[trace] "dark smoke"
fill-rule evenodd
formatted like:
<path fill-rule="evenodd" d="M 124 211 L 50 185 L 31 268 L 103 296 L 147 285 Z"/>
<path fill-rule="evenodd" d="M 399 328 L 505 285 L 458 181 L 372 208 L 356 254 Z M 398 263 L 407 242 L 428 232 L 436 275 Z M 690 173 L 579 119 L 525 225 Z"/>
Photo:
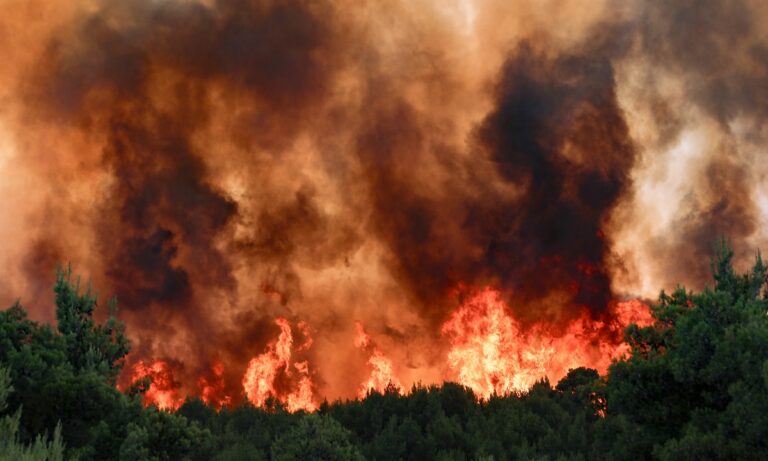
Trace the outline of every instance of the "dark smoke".
<path fill-rule="evenodd" d="M 609 251 L 603 233 L 603 224 L 629 183 L 628 175 L 634 160 L 634 151 L 623 116 L 616 99 L 614 74 L 611 61 L 594 49 L 585 50 L 584 54 L 562 56 L 550 62 L 525 46 L 504 67 L 502 80 L 497 90 L 499 104 L 478 129 L 481 142 L 489 149 L 503 176 L 525 190 L 508 212 L 513 216 L 511 227 L 504 236 L 491 242 L 488 257 L 498 272 L 508 274 L 512 289 L 531 302 L 552 288 L 568 291 L 574 305 L 603 311 L 611 295 L 610 279 L 604 263 Z"/>
<path fill-rule="evenodd" d="M 551 59 L 523 44 L 505 64 L 495 91 L 495 106 L 476 130 L 477 153 L 469 163 L 452 166 L 451 177 L 459 181 L 473 170 L 472 162 L 492 161 L 505 186 L 519 192 L 503 196 L 474 179 L 468 184 L 445 184 L 440 200 L 420 194 L 402 168 L 410 162 L 404 157 L 420 151 L 424 139 L 414 115 L 403 103 L 376 112 L 374 121 L 360 139 L 360 148 L 368 169 L 375 214 L 372 227 L 388 243 L 397 273 L 427 309 L 444 316 L 445 297 L 459 282 L 474 286 L 492 282 L 512 291 L 515 302 L 534 306 L 555 291 L 564 294 L 563 307 L 590 309 L 597 313 L 605 309 L 611 296 L 610 278 L 604 263 L 609 251 L 602 230 L 605 219 L 626 189 L 635 154 L 622 113 L 616 99 L 614 74 L 609 56 L 601 56 L 594 47 Z M 445 229 L 452 229 L 463 242 L 445 238 Z M 528 317 L 542 319 L 534 311 Z"/>

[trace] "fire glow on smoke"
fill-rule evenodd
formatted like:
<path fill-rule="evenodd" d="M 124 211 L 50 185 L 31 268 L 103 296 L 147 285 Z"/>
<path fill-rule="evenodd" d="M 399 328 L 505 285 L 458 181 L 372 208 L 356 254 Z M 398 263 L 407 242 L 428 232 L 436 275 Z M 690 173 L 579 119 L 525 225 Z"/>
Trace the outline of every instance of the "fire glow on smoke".
<path fill-rule="evenodd" d="M 626 344 L 616 340 L 622 330 L 631 323 L 646 327 L 652 320 L 648 306 L 639 300 L 614 302 L 614 323 L 610 325 L 583 317 L 570 322 L 565 328 L 555 329 L 553 325 L 537 324 L 525 329 L 515 319 L 498 291 L 487 287 L 467 299 L 442 326 L 442 334 L 450 345 L 447 356 L 448 374 L 444 377 L 470 387 L 480 398 L 526 391 L 538 380 L 546 378 L 555 383 L 571 369 L 586 365 L 604 373 L 611 361 L 628 352 Z M 283 317 L 275 320 L 280 329 L 280 335 L 267 346 L 266 350 L 250 360 L 242 380 L 243 391 L 248 401 L 258 407 L 266 406 L 270 398 L 281 403 L 289 411 L 315 411 L 321 396 L 316 394 L 308 361 L 294 358 L 312 347 L 312 340 L 306 325 L 301 321 L 294 327 Z M 359 397 L 365 397 L 370 391 L 403 393 L 404 389 L 394 370 L 393 362 L 374 344 L 361 323 L 356 321 L 355 346 L 367 354 L 368 376 L 360 385 Z M 145 404 L 153 404 L 163 409 L 177 409 L 183 402 L 169 365 L 162 360 L 156 360 L 149 365 L 139 362 L 133 368 L 132 380 L 152 377 L 152 383 L 144 396 Z M 200 396 L 206 403 L 219 407 L 230 403 L 230 396 L 214 398 L 215 388 L 201 378 Z M 292 328 L 299 329 L 306 341 L 296 347 L 294 343 Z M 221 363 L 214 367 L 214 376 L 222 376 Z"/>

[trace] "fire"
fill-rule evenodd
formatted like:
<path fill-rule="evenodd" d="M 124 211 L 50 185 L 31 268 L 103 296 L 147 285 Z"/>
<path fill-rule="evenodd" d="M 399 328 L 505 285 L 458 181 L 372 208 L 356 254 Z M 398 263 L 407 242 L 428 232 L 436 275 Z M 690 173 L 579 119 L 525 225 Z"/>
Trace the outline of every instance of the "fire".
<path fill-rule="evenodd" d="M 589 319 L 586 315 L 559 330 L 550 325 L 538 324 L 524 330 L 514 318 L 498 292 L 486 287 L 458 308 L 442 327 L 442 333 L 449 340 L 448 366 L 454 377 L 486 399 L 493 394 L 501 395 L 528 390 L 537 380 L 546 377 L 553 382 L 561 379 L 570 369 L 582 366 L 595 368 L 602 373 L 607 369 L 612 359 L 625 352 L 625 347 L 616 337 L 605 332 L 614 332 L 632 322 L 648 324 L 650 320 L 647 306 L 639 301 L 620 302 L 614 305 L 617 326 L 606 326 L 603 322 Z"/>
<path fill-rule="evenodd" d="M 402 393 L 403 387 L 393 372 L 393 368 L 392 361 L 381 352 L 372 342 L 370 337 L 365 331 L 363 325 L 359 322 L 355 322 L 357 333 L 355 340 L 355 346 L 361 349 L 370 351 L 370 355 L 368 362 L 371 369 L 369 377 L 361 384 L 358 396 L 363 399 L 371 390 L 382 392 L 389 389 L 394 389 Z"/>
<path fill-rule="evenodd" d="M 484 398 L 528 390 L 537 380 L 545 377 L 554 382 L 566 375 L 569 369 L 587 365 L 604 374 L 612 360 L 628 352 L 628 346 L 621 341 L 621 330 L 632 322 L 645 327 L 653 322 L 649 307 L 639 299 L 611 303 L 610 322 L 597 320 L 586 314 L 564 325 L 539 323 L 524 328 L 515 318 L 497 290 L 487 287 L 472 296 L 455 311 L 443 325 L 441 331 L 449 346 L 446 378 L 458 380 Z M 281 403 L 289 412 L 317 410 L 316 387 L 312 380 L 310 362 L 304 355 L 314 344 L 308 325 L 302 320 L 293 325 L 286 318 L 276 318 L 275 323 L 279 328 L 279 335 L 267 345 L 266 350 L 249 361 L 242 380 L 245 397 L 255 406 L 266 407 L 270 398 Z M 182 405 L 186 394 L 175 377 L 173 364 L 165 360 L 156 359 L 148 362 L 139 361 L 132 366 L 130 376 L 131 384 L 149 377 L 150 383 L 143 397 L 144 405 L 155 405 L 161 409 L 175 411 Z M 382 392 L 394 390 L 402 394 L 405 388 L 394 372 L 394 362 L 374 343 L 361 322 L 355 322 L 356 332 L 354 346 L 366 354 L 369 374 L 358 387 L 357 396 L 364 399 L 370 391 Z M 225 364 L 217 359 L 197 381 L 200 399 L 218 409 L 233 404 L 232 391 L 224 382 Z"/>
<path fill-rule="evenodd" d="M 290 412 L 301 410 L 312 411 L 318 408 L 314 401 L 313 388 L 307 361 L 292 363 L 292 357 L 293 337 L 289 321 L 283 318 L 279 318 L 274 321 L 280 328 L 280 334 L 276 341 L 269 344 L 266 351 L 250 360 L 242 382 L 247 399 L 254 405 L 260 407 L 265 406 L 268 398 L 272 397 L 283 403 Z M 312 343 L 308 330 L 304 324 L 300 322 L 299 327 L 307 340 L 296 351 L 308 350 Z M 285 382 L 294 389 L 288 392 L 278 389 L 278 382 Z"/>
<path fill-rule="evenodd" d="M 212 377 L 201 376 L 198 381 L 200 389 L 200 397 L 205 403 L 218 409 L 224 406 L 231 404 L 231 396 L 226 395 L 224 379 L 223 380 L 224 367 L 223 363 L 216 361 L 211 369 Z"/>
<path fill-rule="evenodd" d="M 288 362 L 290 358 L 290 350 L 292 342 L 292 337 L 289 322 L 284 319 L 277 319 L 275 323 L 280 327 L 281 332 L 277 341 L 269 345 L 266 352 L 251 359 L 243 379 L 243 386 L 248 400 L 256 406 L 263 406 L 270 395 L 276 394 L 274 385 L 279 369 L 283 368 L 289 372 Z"/>
<path fill-rule="evenodd" d="M 285 401 L 287 411 L 294 412 L 301 410 L 310 411 L 314 411 L 317 407 L 314 402 L 312 386 L 312 382 L 309 376 L 308 366 L 308 362 L 304 361 L 294 365 L 300 376 L 299 382 L 296 390 L 286 396 Z"/>
<path fill-rule="evenodd" d="M 131 376 L 131 382 L 135 382 L 147 378 L 151 378 L 151 383 L 143 397 L 143 402 L 145 406 L 154 405 L 163 410 L 177 410 L 182 404 L 184 399 L 180 394 L 178 389 L 182 386 L 174 378 L 172 369 L 169 363 L 163 360 L 157 359 L 148 364 L 143 361 L 138 361 L 133 367 L 133 373 Z"/>
<path fill-rule="evenodd" d="M 650 326 L 654 321 L 649 306 L 641 301 L 636 299 L 631 300 L 616 302 L 614 309 L 615 316 L 619 324 L 623 327 L 633 323 L 641 327 Z"/>

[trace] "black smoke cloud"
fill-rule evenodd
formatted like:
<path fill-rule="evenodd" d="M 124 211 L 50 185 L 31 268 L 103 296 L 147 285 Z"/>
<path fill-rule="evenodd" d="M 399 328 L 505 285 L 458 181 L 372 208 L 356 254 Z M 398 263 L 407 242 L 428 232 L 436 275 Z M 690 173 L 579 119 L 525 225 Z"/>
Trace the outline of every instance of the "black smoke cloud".
<path fill-rule="evenodd" d="M 359 139 L 359 149 L 368 168 L 374 214 L 373 228 L 390 245 L 394 269 L 430 315 L 444 321 L 446 297 L 460 282 L 473 287 L 491 282 L 513 292 L 515 300 L 531 307 L 554 291 L 563 292 L 561 308 L 592 309 L 596 314 L 605 309 L 611 296 L 609 275 L 603 265 L 609 251 L 601 229 L 604 221 L 625 190 L 635 154 L 615 93 L 615 80 L 609 56 L 601 55 L 595 39 L 576 52 L 551 58 L 525 44 L 514 50 L 503 68 L 494 92 L 494 107 L 477 128 L 471 141 L 477 151 L 468 162 L 451 166 L 450 176 L 458 181 L 471 176 L 474 162 L 492 162 L 506 190 L 513 189 L 518 193 L 504 195 L 482 183 L 486 178 L 469 179 L 468 183 L 447 183 L 439 201 L 422 194 L 403 170 L 412 154 L 421 150 L 421 144 L 431 142 L 420 130 L 413 111 L 404 103 L 392 104 L 378 112 Z M 463 242 L 443 238 L 446 227 Z M 542 320 L 534 311 L 530 316 Z"/>
<path fill-rule="evenodd" d="M 604 310 L 611 295 L 609 275 L 604 264 L 609 252 L 602 230 L 604 222 L 627 188 L 635 153 L 615 92 L 616 83 L 611 61 L 596 49 L 585 49 L 578 55 L 563 55 L 549 62 L 524 45 L 505 66 L 497 92 L 499 104 L 480 126 L 478 133 L 480 141 L 490 152 L 504 178 L 525 190 L 508 209 L 510 228 L 491 240 L 487 256 L 497 273 L 509 274 L 512 289 L 528 300 L 534 300 L 549 289 L 561 287 L 570 293 L 573 304 L 599 310 Z M 484 230 L 478 229 L 475 234 L 482 235 Z"/>

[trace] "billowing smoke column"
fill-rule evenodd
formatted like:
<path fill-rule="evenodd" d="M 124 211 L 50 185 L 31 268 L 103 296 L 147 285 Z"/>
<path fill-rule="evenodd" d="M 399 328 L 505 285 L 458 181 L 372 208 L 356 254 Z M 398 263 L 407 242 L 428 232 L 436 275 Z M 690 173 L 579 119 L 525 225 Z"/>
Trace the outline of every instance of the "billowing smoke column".
<path fill-rule="evenodd" d="M 768 19 L 768 9 L 755 1 L 714 1 L 593 3 L 586 13 L 582 2 L 422 1 L 411 2 L 152 0 L 87 1 L 9 0 L 9 13 L 0 20 L 0 217 L 0 303 L 20 297 L 39 319 L 52 320 L 50 287 L 56 265 L 70 261 L 105 293 L 117 295 L 134 347 L 121 388 L 140 378 L 153 379 L 144 398 L 171 410 L 192 394 L 217 407 L 247 399 L 259 406 L 276 400 L 293 410 L 314 408 L 325 398 L 353 397 L 374 390 L 403 392 L 416 382 L 462 381 L 484 396 L 522 390 L 544 374 L 554 381 L 576 365 L 604 367 L 623 350 L 620 329 L 630 321 L 648 322 L 644 299 L 679 282 L 694 287 L 704 284 L 710 245 L 719 237 L 728 236 L 744 259 L 764 243 L 768 202 L 764 151 L 768 108 L 768 39 L 760 26 Z"/>

